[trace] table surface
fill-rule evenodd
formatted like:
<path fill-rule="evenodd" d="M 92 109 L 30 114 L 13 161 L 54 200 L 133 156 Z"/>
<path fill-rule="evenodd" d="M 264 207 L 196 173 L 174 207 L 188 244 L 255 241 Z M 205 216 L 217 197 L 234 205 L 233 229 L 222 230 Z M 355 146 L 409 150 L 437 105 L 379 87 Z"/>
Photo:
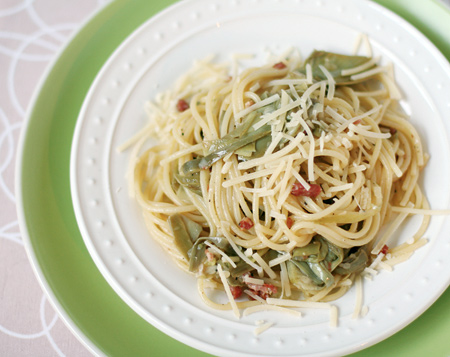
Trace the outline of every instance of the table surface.
<path fill-rule="evenodd" d="M 91 354 L 63 323 L 48 301 L 39 284 L 28 261 L 19 229 L 14 190 L 14 174 L 18 139 L 33 93 L 50 62 L 56 57 L 60 49 L 69 41 L 70 37 L 88 18 L 105 4 L 108 0 L 79 0 L 75 1 L 37 0 L 0 0 L 0 7 L 0 356 L 90 356 Z M 443 1 L 450 6 L 450 0 Z"/>

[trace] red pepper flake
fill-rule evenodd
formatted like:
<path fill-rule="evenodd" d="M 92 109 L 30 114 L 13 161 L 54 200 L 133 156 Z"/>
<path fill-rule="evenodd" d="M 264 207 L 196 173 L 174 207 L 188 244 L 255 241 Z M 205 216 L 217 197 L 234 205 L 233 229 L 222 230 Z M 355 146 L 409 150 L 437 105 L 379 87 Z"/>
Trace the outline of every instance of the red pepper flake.
<path fill-rule="evenodd" d="M 397 131 L 396 129 L 391 127 L 390 129 L 390 133 L 391 135 L 395 135 Z"/>
<path fill-rule="evenodd" d="M 297 196 L 303 196 L 315 198 L 316 197 L 321 193 L 321 186 L 317 184 L 310 184 L 310 186 L 309 190 L 305 189 L 305 187 L 299 182 L 295 183 L 294 182 L 291 192 L 292 195 Z"/>
<path fill-rule="evenodd" d="M 286 222 L 286 224 L 289 230 L 291 228 L 294 222 L 292 218 L 291 217 L 287 217 Z"/>
<path fill-rule="evenodd" d="M 212 253 L 209 249 L 205 249 L 205 253 L 208 261 L 211 262 L 209 261 L 213 261 L 215 260 L 215 256 L 214 253 Z"/>
<path fill-rule="evenodd" d="M 242 295 L 243 291 L 242 287 L 238 286 L 231 286 L 230 284 L 230 290 L 232 295 L 234 299 L 237 299 Z"/>
<path fill-rule="evenodd" d="M 183 99 L 179 99 L 176 105 L 176 107 L 179 112 L 183 112 L 189 108 L 189 104 Z"/>
<path fill-rule="evenodd" d="M 282 69 L 286 68 L 286 64 L 283 63 L 283 62 L 279 62 L 275 64 L 274 63 L 273 68 L 278 69 Z"/>
<path fill-rule="evenodd" d="M 363 120 L 359 119 L 357 120 L 352 124 L 356 125 L 361 123 L 362 121 Z"/>
<path fill-rule="evenodd" d="M 272 295 L 277 293 L 277 287 L 271 284 L 265 284 L 261 285 L 249 283 L 247 284 L 251 292 L 260 297 L 264 299 L 266 299 Z"/>
<path fill-rule="evenodd" d="M 384 254 L 385 255 L 386 255 L 389 249 L 390 248 L 386 245 L 384 245 L 380 251 L 380 253 Z"/>
<path fill-rule="evenodd" d="M 253 227 L 254 225 L 253 221 L 249 217 L 245 217 L 239 222 L 239 226 L 241 230 L 247 230 Z"/>

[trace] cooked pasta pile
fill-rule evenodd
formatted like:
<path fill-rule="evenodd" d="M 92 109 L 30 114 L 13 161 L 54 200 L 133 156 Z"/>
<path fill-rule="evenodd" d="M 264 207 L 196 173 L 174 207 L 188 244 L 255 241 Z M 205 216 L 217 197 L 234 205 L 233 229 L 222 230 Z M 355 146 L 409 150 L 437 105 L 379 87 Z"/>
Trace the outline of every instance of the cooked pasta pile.
<path fill-rule="evenodd" d="M 390 66 L 380 66 L 376 58 L 314 51 L 305 61 L 296 52 L 260 67 L 249 68 L 235 75 L 232 66 L 206 60 L 197 62 L 170 90 L 162 93 L 147 106 L 149 125 L 132 140 L 134 145 L 129 179 L 132 193 L 141 207 L 150 235 L 160 243 L 182 269 L 198 277 L 200 294 L 207 305 L 220 309 L 233 309 L 237 316 L 240 308 L 263 304 L 274 306 L 305 306 L 334 300 L 345 294 L 360 274 L 370 275 L 381 268 L 389 269 L 395 264 L 406 259 L 427 240 L 422 237 L 430 218 L 426 214 L 417 232 L 408 242 L 396 247 L 389 246 L 388 240 L 406 217 L 420 209 L 428 209 L 427 201 L 418 185 L 419 175 L 427 160 L 419 135 L 399 106 L 400 93 L 395 84 Z M 227 303 L 212 301 L 207 288 L 223 289 L 229 298 Z"/>

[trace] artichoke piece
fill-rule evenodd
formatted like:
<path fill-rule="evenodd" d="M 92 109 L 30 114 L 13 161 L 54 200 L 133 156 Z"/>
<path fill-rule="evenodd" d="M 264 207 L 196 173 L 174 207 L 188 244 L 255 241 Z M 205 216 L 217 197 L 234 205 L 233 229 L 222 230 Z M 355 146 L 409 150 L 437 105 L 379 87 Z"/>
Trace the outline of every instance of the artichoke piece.
<path fill-rule="evenodd" d="M 199 237 L 203 229 L 201 225 L 198 223 L 182 215 L 182 218 L 191 240 L 194 243 Z"/>
<path fill-rule="evenodd" d="M 291 267 L 288 270 L 288 275 L 290 282 L 296 286 L 298 286 L 295 284 L 299 284 L 299 280 L 302 278 L 297 274 L 301 274 L 304 276 L 308 277 L 315 285 L 322 286 L 323 282 L 312 270 L 308 263 L 303 261 L 298 261 L 291 259 L 287 265 Z"/>
<path fill-rule="evenodd" d="M 327 269 L 331 272 L 333 272 L 336 267 L 343 261 L 344 257 L 344 250 L 341 248 L 330 242 L 326 240 L 322 237 L 319 237 L 319 239 L 322 243 L 327 245 L 327 253 L 325 259 L 327 266 L 326 264 Z"/>
<path fill-rule="evenodd" d="M 252 142 L 241 148 L 235 151 L 235 154 L 239 156 L 242 156 L 248 159 L 249 158 L 255 153 L 256 149 L 256 147 L 255 142 Z"/>
<path fill-rule="evenodd" d="M 325 259 L 328 253 L 328 247 L 327 243 L 325 239 L 319 240 L 316 235 L 307 246 L 294 249 L 292 253 L 293 259 L 302 261 L 306 261 L 314 263 L 317 263 Z"/>
<path fill-rule="evenodd" d="M 208 150 L 208 154 L 225 149 L 229 144 L 229 143 L 235 139 L 242 138 L 242 136 L 246 134 L 254 123 L 257 116 L 257 112 L 255 111 L 247 115 L 240 125 L 239 125 L 233 130 L 221 138 L 215 140 L 210 143 Z"/>
<path fill-rule="evenodd" d="M 236 265 L 236 267 L 234 268 L 232 267 L 229 269 L 231 277 L 235 278 L 240 276 L 244 274 L 253 270 L 254 270 L 254 268 L 241 259 Z"/>
<path fill-rule="evenodd" d="M 304 247 L 294 249 L 291 254 L 293 256 L 290 262 L 294 264 L 298 271 L 295 270 L 293 266 L 291 266 L 289 274 L 292 283 L 297 286 L 294 281 L 301 278 L 298 274 L 300 273 L 308 277 L 315 285 L 328 287 L 334 283 L 334 278 L 331 272 L 343 261 L 344 255 L 344 251 L 324 238 L 318 235 L 313 238 L 310 244 Z"/>
<path fill-rule="evenodd" d="M 334 278 L 333 276 L 327 268 L 324 261 L 321 261 L 317 263 L 313 263 L 307 262 L 307 263 L 311 270 L 321 281 L 321 283 L 325 284 L 325 287 L 328 287 L 334 283 Z"/>
<path fill-rule="evenodd" d="M 184 222 L 183 218 L 181 214 L 176 214 L 169 216 L 168 221 L 170 227 L 172 231 L 175 245 L 183 256 L 189 261 L 188 251 L 193 247 L 193 243 Z"/>
<path fill-rule="evenodd" d="M 368 261 L 368 256 L 364 248 L 359 248 L 356 252 L 351 254 L 347 257 L 338 265 L 334 271 L 335 273 L 343 275 L 349 274 L 362 271 L 367 265 Z"/>
<path fill-rule="evenodd" d="M 259 157 L 263 156 L 272 139 L 270 135 L 271 131 L 271 126 L 267 124 L 253 131 L 251 126 L 261 120 L 261 114 L 273 112 L 279 105 L 279 101 L 270 104 L 256 110 L 247 115 L 240 125 L 230 132 L 221 138 L 214 140 L 210 142 L 206 156 L 194 159 L 187 162 L 182 166 L 182 173 L 185 175 L 191 174 L 210 167 L 217 161 L 221 159 L 228 154 L 234 152 L 246 159 Z"/>
<path fill-rule="evenodd" d="M 206 245 L 203 243 L 196 243 L 189 251 L 189 271 L 192 272 L 196 272 L 201 264 L 206 260 L 206 251 L 205 253 Z"/>
<path fill-rule="evenodd" d="M 310 64 L 312 69 L 313 77 L 318 80 L 327 80 L 326 76 L 320 68 L 320 64 L 328 70 L 335 80 L 336 84 L 344 84 L 355 83 L 351 79 L 349 75 L 345 76 L 340 75 L 342 70 L 354 68 L 359 66 L 367 62 L 371 59 L 370 57 L 360 56 L 346 55 L 323 51 L 318 51 L 316 50 L 306 59 L 305 64 L 300 70 L 302 73 L 306 73 L 306 64 Z M 376 66 L 374 65 L 366 69 L 367 70 Z"/>
<path fill-rule="evenodd" d="M 321 244 L 317 241 L 313 239 L 309 244 L 303 247 L 294 248 L 291 254 L 293 258 L 293 259 L 301 261 L 309 259 L 310 256 L 316 256 L 320 253 Z"/>
<path fill-rule="evenodd" d="M 288 274 L 289 279 L 292 284 L 299 289 L 309 291 L 314 290 L 318 291 L 322 289 L 323 286 L 315 284 L 308 276 L 304 275 L 292 261 L 287 261 L 286 263 Z"/>
<path fill-rule="evenodd" d="M 255 270 L 255 268 L 246 263 L 244 260 L 239 260 L 235 268 L 231 267 L 229 269 L 230 275 L 234 278 L 239 277 L 251 271 Z M 276 258 L 280 256 L 279 252 L 275 250 L 269 249 L 267 252 L 262 255 L 263 260 L 267 263 L 271 260 Z M 249 260 L 254 261 L 253 257 L 249 257 Z"/>
<path fill-rule="evenodd" d="M 182 171 L 185 176 L 210 167 L 216 162 L 228 154 L 233 152 L 257 140 L 266 136 L 271 133 L 271 125 L 265 125 L 258 129 L 247 133 L 241 137 L 237 138 L 230 138 L 226 141 L 221 142 L 220 145 L 217 143 L 213 143 L 214 146 L 220 147 L 220 149 L 212 152 L 206 156 L 188 161 L 182 166 Z M 223 138 L 218 140 L 223 140 Z"/>
<path fill-rule="evenodd" d="M 196 173 L 189 174 L 185 176 L 184 175 L 176 174 L 174 176 L 177 182 L 182 186 L 188 189 L 194 193 L 198 195 L 202 196 L 202 192 L 200 182 L 200 176 L 198 172 L 194 172 Z"/>
<path fill-rule="evenodd" d="M 206 259 L 206 255 L 205 251 L 208 246 L 204 243 L 208 241 L 212 243 L 218 248 L 222 250 L 227 253 L 232 253 L 232 249 L 229 244 L 226 238 L 220 237 L 203 237 L 197 239 L 192 247 L 188 252 L 189 260 L 189 271 L 193 272 L 197 271 L 199 267 Z"/>
<path fill-rule="evenodd" d="M 273 136 L 269 135 L 257 140 L 255 143 L 255 152 L 252 156 L 252 158 L 257 158 L 262 157 L 265 153 L 267 149 L 270 145 L 272 141 L 272 137 Z"/>

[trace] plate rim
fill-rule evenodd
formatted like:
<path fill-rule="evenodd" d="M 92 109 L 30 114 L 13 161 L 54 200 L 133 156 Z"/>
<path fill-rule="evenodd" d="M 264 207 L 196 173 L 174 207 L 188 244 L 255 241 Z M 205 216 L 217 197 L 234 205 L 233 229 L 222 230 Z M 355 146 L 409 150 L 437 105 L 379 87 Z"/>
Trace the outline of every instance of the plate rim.
<path fill-rule="evenodd" d="M 172 336 L 182 335 L 181 341 L 197 348 L 204 346 L 204 342 L 186 334 L 179 329 L 173 329 L 167 321 L 155 316 L 138 302 L 135 296 L 120 284 L 124 281 L 119 279 L 117 274 L 111 273 L 108 268 L 112 265 L 105 260 L 104 255 L 97 247 L 100 242 L 91 239 L 89 232 L 93 226 L 86 223 L 82 208 L 77 204 L 80 184 L 75 173 L 78 167 L 75 162 L 79 155 L 77 148 L 79 136 L 74 134 L 74 144 L 72 148 L 71 167 L 71 185 L 77 219 L 85 242 L 89 249 L 91 255 L 107 281 L 111 284 L 119 296 L 129 303 L 131 307 L 149 321 L 155 323 Z M 392 21 L 401 23 L 398 27 L 411 33 L 411 38 L 418 42 L 425 51 L 432 52 L 443 73 L 450 73 L 450 67 L 446 59 L 436 46 L 420 31 L 396 13 L 372 1 L 363 1 L 363 10 L 368 10 L 376 8 L 380 15 L 379 19 L 388 18 Z M 153 24 L 147 22 L 142 25 L 118 48 L 105 64 L 92 87 L 90 92 L 86 98 L 77 125 L 77 135 L 81 129 L 85 113 L 90 105 L 90 96 L 99 88 L 104 73 L 108 71 L 116 59 L 120 57 L 122 50 L 149 27 Z M 427 299 L 425 304 L 416 310 L 414 316 L 401 319 L 396 328 L 390 328 L 374 337 L 365 340 L 364 344 L 370 346 L 382 341 L 404 328 L 417 318 L 443 294 L 447 287 L 443 286 L 433 292 L 433 298 Z M 340 347 L 338 352 L 352 353 L 360 351 L 358 348 Z M 214 353 L 224 348 L 212 343 L 206 351 Z M 199 0 L 191 0 L 188 4 L 196 5 L 205 1 Z M 355 5 L 351 0 L 347 1 L 343 0 L 341 5 Z M 130 83 L 126 83 L 128 88 L 130 84 L 139 82 L 133 73 L 134 80 Z M 114 107 L 114 111 L 121 111 L 122 107 Z M 329 20 L 327 13 L 323 20 Z M 100 196 L 109 201 L 110 197 Z M 305 6 L 313 6 L 311 1 Z M 107 127 L 108 132 L 113 128 Z M 198 29 L 194 28 L 194 35 Z M 109 152 L 105 151 L 106 158 Z M 448 288 L 449 277 L 446 283 Z M 254 354 L 247 352 L 249 356 Z M 225 349 L 224 353 L 229 352 Z"/>

